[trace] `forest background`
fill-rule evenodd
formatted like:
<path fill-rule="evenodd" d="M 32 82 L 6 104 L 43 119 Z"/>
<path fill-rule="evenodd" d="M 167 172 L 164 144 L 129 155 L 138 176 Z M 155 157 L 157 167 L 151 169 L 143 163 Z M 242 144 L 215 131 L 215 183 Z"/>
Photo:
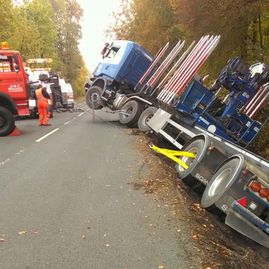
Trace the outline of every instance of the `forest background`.
<path fill-rule="evenodd" d="M 209 74 L 209 83 L 213 82 L 227 61 L 234 56 L 239 56 L 248 64 L 263 62 L 269 65 L 269 0 L 139 0 L 122 0 L 121 7 L 114 15 L 115 21 L 106 32 L 107 36 L 114 39 L 126 39 L 138 42 L 154 55 L 168 40 L 172 46 L 180 39 L 184 39 L 188 42 L 195 40 L 206 34 L 221 34 L 221 41 L 217 48 L 200 71 L 201 76 Z M 13 0 L 0 0 L 0 14 L 1 20 L 0 41 L 8 41 L 11 47 L 20 51 L 25 59 L 34 58 L 53 58 L 53 69 L 57 71 L 71 83 L 75 91 L 76 96 L 83 95 L 84 91 L 84 85 L 88 72 L 78 47 L 81 36 L 81 27 L 80 22 L 83 16 L 83 11 L 76 0 L 23 0 L 20 5 L 15 5 Z M 267 125 L 254 145 L 253 143 L 252 149 L 269 159 L 269 129 Z M 264 121 L 269 114 L 269 107 L 265 107 L 259 116 L 259 120 Z M 89 25 L 90 32 L 94 25 Z"/>
<path fill-rule="evenodd" d="M 169 41 L 172 46 L 176 44 L 179 39 L 185 40 L 190 43 L 194 40 L 198 41 L 202 35 L 211 34 L 221 35 L 221 42 L 203 67 L 199 72 L 202 77 L 209 74 L 209 79 L 208 84 L 212 84 L 229 59 L 238 55 L 248 64 L 263 62 L 269 66 L 269 0 L 157 0 L 122 0 L 122 5 L 120 10 L 114 14 L 115 20 L 115 24 L 108 29 L 107 34 L 119 39 L 135 40 L 148 50 L 154 54 L 158 51 L 160 47 Z M 249 148 L 253 151 L 269 159 L 269 125 L 265 123 L 265 127 L 256 140 Z M 269 106 L 266 106 L 258 116 L 258 121 L 265 122 L 269 114 Z"/>

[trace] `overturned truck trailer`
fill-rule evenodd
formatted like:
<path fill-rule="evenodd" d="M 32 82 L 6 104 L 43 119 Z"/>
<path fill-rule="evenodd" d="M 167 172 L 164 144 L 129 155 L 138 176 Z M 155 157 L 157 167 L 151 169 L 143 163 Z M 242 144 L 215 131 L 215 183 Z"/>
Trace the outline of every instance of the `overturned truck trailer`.
<path fill-rule="evenodd" d="M 201 203 L 203 207 L 218 214 L 226 214 L 225 223 L 239 232 L 264 246 L 269 247 L 269 162 L 246 149 L 262 129 L 263 125 L 254 119 L 258 111 L 262 106 L 269 94 L 269 72 L 267 66 L 261 63 L 249 67 L 238 58 L 231 59 L 222 71 L 213 88 L 208 90 L 199 80 L 194 79 L 195 74 L 205 59 L 202 55 L 208 50 L 206 46 L 196 46 L 185 59 L 166 83 L 158 89 L 150 89 L 150 96 L 156 95 L 155 100 L 151 99 L 156 111 L 146 122 L 147 126 L 157 134 L 163 137 L 178 149 L 194 155 L 180 157 L 176 167 L 180 177 L 186 184 L 194 188 L 199 188 L 202 193 Z M 224 103 L 218 96 L 221 86 L 225 87 L 229 93 Z M 182 161 L 187 166 L 182 166 Z"/>
<path fill-rule="evenodd" d="M 269 79 L 267 66 L 260 63 L 249 67 L 238 58 L 231 59 L 222 71 L 214 86 L 210 89 L 205 87 L 197 72 L 217 46 L 220 40 L 220 36 L 204 36 L 197 43 L 193 42 L 181 55 L 179 54 L 185 45 L 185 41 L 179 41 L 165 58 L 168 44 L 163 47 L 144 71 L 144 75 L 140 75 L 135 86 L 123 79 L 117 83 L 110 77 L 101 78 L 95 77 L 88 89 L 86 100 L 91 108 L 98 109 L 104 106 L 108 106 L 114 110 L 120 109 L 120 122 L 130 127 L 134 127 L 138 125 L 141 130 L 150 130 L 169 141 L 174 148 L 190 153 L 182 157 L 175 153 L 176 166 L 180 177 L 185 183 L 195 188 L 199 188 L 203 192 L 201 202 L 203 207 L 218 214 L 226 214 L 225 223 L 234 229 L 262 245 L 269 248 L 269 162 L 246 149 L 264 127 L 261 123 L 255 120 L 255 116 L 266 100 L 269 94 L 269 88 L 267 83 Z M 230 93 L 223 101 L 219 95 L 222 86 Z M 124 74 L 124 65 L 119 66 L 111 65 L 106 69 L 119 70 Z M 99 71 L 104 70 L 102 64 L 97 67 Z M 135 67 L 129 62 L 127 66 Z M 117 59 L 119 65 L 123 64 Z M 119 53 L 119 57 L 125 54 Z"/>

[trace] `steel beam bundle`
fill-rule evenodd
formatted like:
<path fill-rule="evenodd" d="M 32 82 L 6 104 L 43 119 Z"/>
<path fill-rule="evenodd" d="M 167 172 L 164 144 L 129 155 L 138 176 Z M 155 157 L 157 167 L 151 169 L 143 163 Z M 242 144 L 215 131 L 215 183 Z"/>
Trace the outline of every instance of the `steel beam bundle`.
<path fill-rule="evenodd" d="M 136 86 L 135 85 L 135 89 L 136 89 L 144 83 L 147 77 L 157 64 L 161 58 L 165 53 L 169 46 L 169 42 L 167 42 L 165 46 L 159 50 L 150 66 L 149 67 L 140 79 Z"/>
<path fill-rule="evenodd" d="M 210 55 L 218 44 L 220 40 L 220 36 L 203 36 L 185 59 L 178 69 L 162 90 L 157 97 L 160 101 L 170 104 L 174 97 L 179 94 L 182 93 L 186 86 L 198 70 Z"/>
<path fill-rule="evenodd" d="M 243 112 L 248 116 L 251 118 L 254 118 L 257 113 L 262 107 L 266 100 L 269 96 L 269 83 L 265 83 L 267 84 L 262 85 L 255 95 L 254 96 L 250 101 L 245 108 Z"/>
<path fill-rule="evenodd" d="M 181 40 L 179 40 L 177 44 L 175 46 L 163 61 L 154 73 L 147 82 L 147 86 L 153 88 L 155 87 L 158 80 L 163 74 L 182 49 L 184 47 L 185 41 L 181 42 Z"/>
<path fill-rule="evenodd" d="M 173 66 L 162 80 L 154 90 L 151 94 L 152 95 L 157 91 L 162 88 L 165 84 L 171 77 L 182 62 L 186 57 L 190 51 L 193 47 L 195 43 L 195 41 L 193 41 L 186 51 L 185 51 L 177 61 L 174 66 Z"/>
<path fill-rule="evenodd" d="M 205 39 L 205 37 L 202 37 L 189 54 L 186 58 L 182 64 L 175 73 L 165 86 L 163 90 L 160 93 L 157 98 L 161 100 L 169 94 L 169 92 L 168 90 L 175 84 L 176 80 L 179 76 L 184 68 L 190 63 L 190 61 L 201 47 Z"/>

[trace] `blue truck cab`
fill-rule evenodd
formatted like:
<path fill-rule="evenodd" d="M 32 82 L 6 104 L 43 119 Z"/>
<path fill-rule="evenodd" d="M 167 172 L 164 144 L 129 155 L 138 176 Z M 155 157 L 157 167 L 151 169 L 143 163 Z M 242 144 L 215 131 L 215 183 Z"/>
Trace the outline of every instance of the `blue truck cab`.
<path fill-rule="evenodd" d="M 90 82 L 85 85 L 85 90 L 87 91 L 86 98 L 87 105 L 95 109 L 99 109 L 104 106 L 109 106 L 113 109 L 113 102 L 116 97 L 116 93 L 125 95 L 134 92 L 134 87 L 152 62 L 152 58 L 151 54 L 138 44 L 132 41 L 118 40 L 110 44 L 103 53 L 103 58 L 96 67 L 93 73 L 93 77 Z"/>

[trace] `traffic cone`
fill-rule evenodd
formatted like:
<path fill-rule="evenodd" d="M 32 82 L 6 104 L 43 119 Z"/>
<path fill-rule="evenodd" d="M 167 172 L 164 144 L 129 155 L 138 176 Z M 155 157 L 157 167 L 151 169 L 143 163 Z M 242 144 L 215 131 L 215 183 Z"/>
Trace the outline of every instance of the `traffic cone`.
<path fill-rule="evenodd" d="M 20 136 L 21 135 L 21 131 L 15 126 L 14 130 L 8 135 L 10 136 Z"/>

